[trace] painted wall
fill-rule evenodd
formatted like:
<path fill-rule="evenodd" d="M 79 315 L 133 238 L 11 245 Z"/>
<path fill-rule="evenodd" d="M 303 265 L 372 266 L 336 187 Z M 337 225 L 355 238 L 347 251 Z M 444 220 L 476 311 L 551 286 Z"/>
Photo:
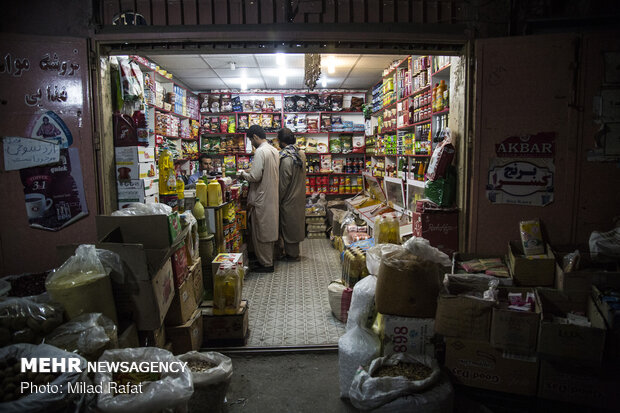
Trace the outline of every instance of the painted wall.
<path fill-rule="evenodd" d="M 611 229 L 613 216 L 620 211 L 620 198 L 617 194 L 620 170 L 613 164 L 587 162 L 585 151 L 593 146 L 592 100 L 602 81 L 602 45 L 619 51 L 618 44 L 602 43 L 611 36 L 583 35 L 549 35 L 502 39 L 479 40 L 476 44 L 476 131 L 473 146 L 472 197 L 470 221 L 469 249 L 474 252 L 504 254 L 509 240 L 519 239 L 519 220 L 541 218 L 551 245 L 585 244 L 592 229 Z M 487 198 L 486 188 L 491 159 L 496 157 L 495 146 L 507 137 L 536 134 L 540 132 L 552 132 L 556 133 L 554 162 L 555 168 L 554 201 L 548 206 L 525 206 L 493 204 Z"/>

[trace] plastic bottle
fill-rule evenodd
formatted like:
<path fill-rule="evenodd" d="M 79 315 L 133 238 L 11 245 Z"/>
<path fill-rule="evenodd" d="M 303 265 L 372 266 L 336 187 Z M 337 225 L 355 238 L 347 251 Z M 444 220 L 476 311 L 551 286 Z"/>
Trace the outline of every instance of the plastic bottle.
<path fill-rule="evenodd" d="M 208 202 L 208 206 L 218 206 L 222 204 L 222 193 L 221 186 L 217 179 L 212 179 L 207 186 Z"/>
<path fill-rule="evenodd" d="M 192 212 L 197 221 L 198 229 L 198 234 L 199 238 L 204 238 L 208 236 L 208 230 L 206 221 L 206 217 L 204 207 L 201 201 L 196 201 L 194 205 Z"/>
<path fill-rule="evenodd" d="M 437 91 L 436 100 L 436 111 L 438 112 L 443 110 L 444 106 L 443 95 L 446 88 L 445 80 L 441 80 Z"/>
<path fill-rule="evenodd" d="M 200 180 L 196 182 L 196 197 L 202 205 L 204 207 L 208 206 L 208 204 L 207 185 L 202 181 Z"/>
<path fill-rule="evenodd" d="M 221 264 L 214 278 L 213 305 L 213 312 L 215 315 L 230 314 L 235 314 L 239 305 L 239 299 L 240 295 L 238 290 L 239 282 L 239 274 L 235 265 L 229 263 Z"/>
<path fill-rule="evenodd" d="M 449 108 L 449 90 L 448 86 L 444 84 L 443 95 L 443 99 L 444 109 L 445 109 Z"/>
<path fill-rule="evenodd" d="M 174 171 L 174 164 L 171 153 L 166 149 L 160 153 L 158 161 L 159 177 L 159 191 L 160 195 L 171 195 L 176 194 L 176 177 Z"/>
<path fill-rule="evenodd" d="M 436 83 L 432 91 L 432 96 L 431 100 L 432 112 L 435 112 L 436 110 L 437 98 L 437 94 L 439 86 L 439 85 L 440 84 Z"/>
<path fill-rule="evenodd" d="M 182 212 L 181 213 L 185 211 L 185 205 L 184 192 L 185 186 L 183 181 L 180 176 L 177 176 L 176 183 L 176 191 L 179 202 L 179 212 Z"/>

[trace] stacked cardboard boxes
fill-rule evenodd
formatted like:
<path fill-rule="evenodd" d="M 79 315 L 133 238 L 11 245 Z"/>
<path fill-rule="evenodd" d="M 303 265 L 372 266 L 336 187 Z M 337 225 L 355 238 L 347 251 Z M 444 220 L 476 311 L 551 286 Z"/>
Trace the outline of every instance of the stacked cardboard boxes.
<path fill-rule="evenodd" d="M 132 202 L 149 203 L 153 203 L 158 202 L 159 189 L 157 184 L 159 179 L 157 166 L 155 163 L 155 155 L 153 147 L 134 146 L 115 147 L 116 167 L 117 187 L 118 209 L 122 209 Z"/>
<path fill-rule="evenodd" d="M 319 215 L 306 215 L 306 233 L 307 238 L 311 239 L 316 238 L 326 238 L 326 233 L 327 227 L 325 213 Z"/>

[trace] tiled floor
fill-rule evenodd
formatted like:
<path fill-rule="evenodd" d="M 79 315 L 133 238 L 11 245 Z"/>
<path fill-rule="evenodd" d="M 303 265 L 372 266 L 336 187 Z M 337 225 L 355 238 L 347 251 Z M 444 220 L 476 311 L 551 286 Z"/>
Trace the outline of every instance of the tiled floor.
<path fill-rule="evenodd" d="M 328 239 L 306 239 L 301 246 L 301 261 L 297 262 L 276 261 L 275 272 L 270 274 L 249 273 L 244 280 L 243 297 L 249 301 L 249 324 L 250 334 L 247 346 L 254 347 L 295 346 L 337 344 L 339 337 L 345 332 L 344 325 L 332 315 L 328 300 L 327 288 L 330 282 L 336 279 L 340 279 L 341 271 L 338 252 L 332 248 Z"/>

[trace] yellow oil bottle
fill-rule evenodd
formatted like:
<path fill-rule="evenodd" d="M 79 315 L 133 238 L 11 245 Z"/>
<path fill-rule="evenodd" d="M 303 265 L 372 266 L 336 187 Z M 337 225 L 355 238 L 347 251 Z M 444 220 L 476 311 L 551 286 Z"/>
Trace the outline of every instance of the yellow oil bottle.
<path fill-rule="evenodd" d="M 222 192 L 220 183 L 216 179 L 212 179 L 207 186 L 208 202 L 208 206 L 218 206 L 223 203 L 222 198 Z"/>

